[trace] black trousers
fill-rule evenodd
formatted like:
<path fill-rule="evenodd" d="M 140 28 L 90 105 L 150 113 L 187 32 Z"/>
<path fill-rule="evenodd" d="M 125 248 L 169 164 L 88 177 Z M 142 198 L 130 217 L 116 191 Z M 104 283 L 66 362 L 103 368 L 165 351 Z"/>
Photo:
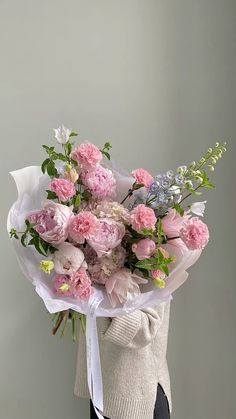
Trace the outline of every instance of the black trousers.
<path fill-rule="evenodd" d="M 162 387 L 158 384 L 157 395 L 154 411 L 154 414 L 153 419 L 169 419 L 170 417 L 169 407 L 168 400 L 164 392 Z M 96 414 L 94 410 L 92 402 L 90 400 L 90 419 L 98 419 Z M 120 418 L 123 419 L 130 419 L 128 418 Z M 105 417 L 104 417 L 104 419 L 110 419 Z"/>

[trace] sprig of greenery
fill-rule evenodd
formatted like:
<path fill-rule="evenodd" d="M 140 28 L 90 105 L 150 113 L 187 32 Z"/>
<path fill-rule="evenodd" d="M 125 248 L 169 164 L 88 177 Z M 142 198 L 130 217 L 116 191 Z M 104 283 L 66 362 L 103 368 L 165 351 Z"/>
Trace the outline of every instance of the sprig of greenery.
<path fill-rule="evenodd" d="M 111 157 L 109 151 L 112 147 L 111 143 L 110 142 L 106 142 L 103 147 L 104 148 L 100 149 L 101 153 L 108 158 L 109 161 Z"/>
<path fill-rule="evenodd" d="M 49 243 L 45 241 L 39 236 L 38 232 L 34 229 L 34 225 L 32 224 L 26 219 L 25 221 L 26 227 L 25 231 L 21 232 L 17 232 L 14 228 L 11 229 L 9 233 L 10 234 L 10 238 L 20 239 L 21 243 L 23 247 L 32 246 L 36 247 L 35 248 L 41 255 L 46 256 L 51 253 L 54 253 L 57 249 L 54 247 Z M 21 234 L 21 237 L 19 237 L 19 234 Z"/>
<path fill-rule="evenodd" d="M 145 259 L 138 261 L 135 265 L 136 268 L 140 268 L 145 270 L 147 271 L 160 269 L 163 272 L 168 276 L 169 275 L 169 271 L 168 266 L 169 264 L 175 261 L 175 257 L 171 257 L 165 258 L 163 254 L 160 249 L 159 250 L 158 248 L 153 257 Z"/>

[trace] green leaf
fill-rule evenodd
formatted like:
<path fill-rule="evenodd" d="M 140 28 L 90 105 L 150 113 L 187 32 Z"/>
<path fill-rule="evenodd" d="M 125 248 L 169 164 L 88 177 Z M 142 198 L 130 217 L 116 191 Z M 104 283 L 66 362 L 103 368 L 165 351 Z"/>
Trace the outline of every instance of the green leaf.
<path fill-rule="evenodd" d="M 106 151 L 102 151 L 102 154 L 106 156 L 108 159 L 109 161 L 110 159 L 111 158 L 109 153 Z"/>
<path fill-rule="evenodd" d="M 78 136 L 78 133 L 74 131 L 72 131 L 69 136 L 71 137 L 76 136 Z"/>
<path fill-rule="evenodd" d="M 50 160 L 50 161 L 47 165 L 47 170 L 48 174 L 50 177 L 57 176 L 58 174 L 56 167 L 55 169 L 55 165 L 54 161 Z"/>
<path fill-rule="evenodd" d="M 16 229 L 12 228 L 9 232 L 10 238 L 12 238 L 19 239 L 19 235 L 18 237 Z"/>
<path fill-rule="evenodd" d="M 45 251 L 45 246 L 42 244 L 45 243 L 39 236 L 34 238 L 34 245 L 37 251 L 44 256 L 47 256 L 47 251 Z"/>
<path fill-rule="evenodd" d="M 104 145 L 103 150 L 106 149 L 108 150 L 112 148 L 112 146 L 110 142 L 106 142 Z"/>
<path fill-rule="evenodd" d="M 74 204 L 75 206 L 79 206 L 81 203 L 81 195 L 79 192 L 75 197 Z"/>
<path fill-rule="evenodd" d="M 50 159 L 48 158 L 45 160 L 44 161 L 41 166 L 41 169 L 43 173 L 45 173 L 47 169 L 47 166 L 50 161 Z"/>
<path fill-rule="evenodd" d="M 179 203 L 175 203 L 173 206 L 173 207 L 182 217 L 184 214 L 184 210 Z"/>
<path fill-rule="evenodd" d="M 50 200 L 57 199 L 57 197 L 56 193 L 50 190 L 46 190 L 47 194 L 47 199 L 52 199 Z"/>
<path fill-rule="evenodd" d="M 27 247 L 27 232 L 26 232 L 22 234 L 21 239 L 21 244 L 25 247 Z"/>
<path fill-rule="evenodd" d="M 46 145 L 42 145 L 42 146 L 46 151 L 48 155 L 49 153 L 49 155 L 54 151 L 55 147 L 50 147 Z"/>

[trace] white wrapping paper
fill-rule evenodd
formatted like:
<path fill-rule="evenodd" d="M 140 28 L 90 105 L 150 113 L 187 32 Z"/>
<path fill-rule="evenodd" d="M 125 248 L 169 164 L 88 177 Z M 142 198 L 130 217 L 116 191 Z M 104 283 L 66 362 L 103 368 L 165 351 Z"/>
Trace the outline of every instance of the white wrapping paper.
<path fill-rule="evenodd" d="M 169 276 L 166 280 L 166 287 L 163 289 L 156 288 L 150 282 L 146 285 L 140 286 L 141 290 L 141 294 L 129 295 L 125 304 L 112 308 L 109 300 L 106 294 L 105 288 L 98 286 L 88 301 L 81 301 L 74 298 L 66 297 L 62 298 L 53 293 L 51 277 L 39 269 L 39 263 L 42 257 L 33 247 L 28 247 L 24 248 L 18 240 L 12 239 L 21 270 L 24 274 L 33 284 L 38 295 L 42 298 L 47 309 L 51 313 L 71 309 L 87 315 L 86 337 L 87 347 L 88 384 L 92 400 L 98 417 L 101 419 L 102 417 L 98 410 L 103 411 L 102 381 L 98 342 L 96 326 L 96 317 L 100 316 L 107 317 L 111 317 L 122 316 L 135 310 L 145 308 L 170 299 L 172 292 L 185 282 L 188 276 L 187 269 L 196 262 L 202 251 L 187 251 L 183 254 L 178 254 L 177 248 L 169 244 L 168 249 L 171 255 L 175 255 L 177 260 L 174 264 Z M 25 220 L 26 216 L 30 211 L 42 208 L 46 197 L 46 189 L 48 189 L 49 179 L 47 175 L 43 175 L 39 166 L 29 166 L 11 173 L 16 183 L 18 194 L 18 198 L 11 208 L 8 215 L 7 226 L 8 231 L 12 228 L 22 232 L 25 228 Z M 117 197 L 118 202 L 126 193 L 133 181 L 130 177 L 122 173 L 115 169 L 115 174 L 117 181 L 119 193 Z"/>

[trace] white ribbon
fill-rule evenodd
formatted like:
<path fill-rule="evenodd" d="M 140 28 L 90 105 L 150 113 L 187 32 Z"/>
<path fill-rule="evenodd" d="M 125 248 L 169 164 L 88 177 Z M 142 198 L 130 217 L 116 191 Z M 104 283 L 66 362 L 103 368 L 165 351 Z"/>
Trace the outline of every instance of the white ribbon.
<path fill-rule="evenodd" d="M 96 413 L 99 419 L 104 419 L 98 410 L 103 411 L 103 394 L 102 375 L 100 357 L 98 337 L 97 331 L 96 318 L 96 311 L 103 298 L 102 292 L 96 290 L 91 296 L 88 303 L 88 310 L 86 320 L 86 337 L 87 359 L 87 376 L 88 386 L 92 402 Z"/>

